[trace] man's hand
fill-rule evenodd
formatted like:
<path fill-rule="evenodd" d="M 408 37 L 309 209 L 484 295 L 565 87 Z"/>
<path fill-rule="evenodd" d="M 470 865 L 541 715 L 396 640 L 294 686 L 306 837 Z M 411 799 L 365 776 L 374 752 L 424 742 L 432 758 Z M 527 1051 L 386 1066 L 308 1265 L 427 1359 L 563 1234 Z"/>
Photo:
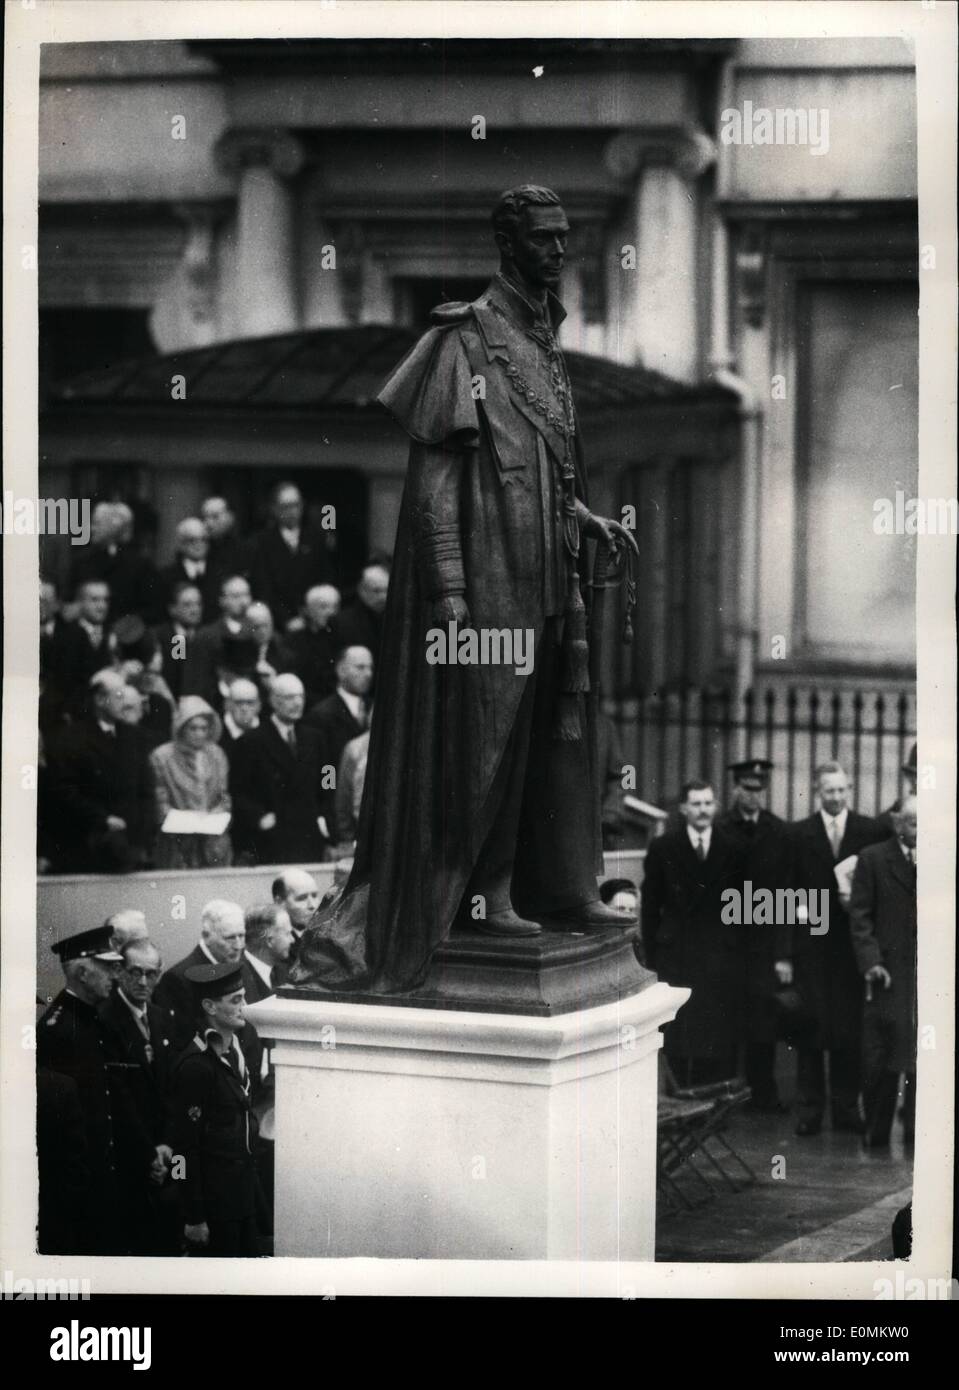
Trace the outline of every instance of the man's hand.
<path fill-rule="evenodd" d="M 782 986 L 790 986 L 793 982 L 793 966 L 791 961 L 785 959 L 774 962 L 774 968 L 778 984 Z"/>
<path fill-rule="evenodd" d="M 186 1224 L 184 1227 L 184 1237 L 187 1242 L 192 1245 L 205 1246 L 209 1244 L 210 1235 L 208 1224 L 205 1222 L 194 1224 Z"/>
<path fill-rule="evenodd" d="M 276 826 L 277 820 L 275 813 L 268 813 L 259 819 L 258 826 L 261 831 L 267 831 L 271 830 Z"/>
<path fill-rule="evenodd" d="M 127 827 L 124 819 L 120 817 L 109 814 L 106 818 L 106 825 L 108 830 L 112 832 L 120 832 L 125 831 Z"/>
<path fill-rule="evenodd" d="M 460 628 L 470 627 L 470 615 L 465 599 L 462 595 L 441 596 L 434 601 L 432 613 L 432 623 L 443 626 L 455 621 Z"/>
<path fill-rule="evenodd" d="M 887 989 L 891 986 L 892 980 L 890 973 L 881 965 L 877 964 L 870 968 L 865 974 L 864 978 L 868 985 L 876 982 L 880 983 L 883 989 Z"/>

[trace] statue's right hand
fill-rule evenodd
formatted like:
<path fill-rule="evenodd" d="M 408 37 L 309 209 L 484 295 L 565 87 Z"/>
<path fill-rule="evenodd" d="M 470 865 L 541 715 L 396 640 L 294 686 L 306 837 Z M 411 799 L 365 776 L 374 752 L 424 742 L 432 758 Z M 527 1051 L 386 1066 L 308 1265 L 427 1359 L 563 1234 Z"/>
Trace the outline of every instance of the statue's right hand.
<path fill-rule="evenodd" d="M 465 599 L 462 595 L 455 595 L 441 596 L 434 601 L 432 616 L 433 623 L 444 626 L 449 623 L 455 621 L 460 628 L 470 627 L 470 615 Z"/>

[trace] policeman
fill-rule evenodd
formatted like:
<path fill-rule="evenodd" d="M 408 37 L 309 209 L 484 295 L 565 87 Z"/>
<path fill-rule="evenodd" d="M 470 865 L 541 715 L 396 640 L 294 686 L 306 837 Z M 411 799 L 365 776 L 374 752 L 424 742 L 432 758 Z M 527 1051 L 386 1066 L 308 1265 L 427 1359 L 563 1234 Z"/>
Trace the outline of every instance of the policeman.
<path fill-rule="evenodd" d="M 117 968 L 123 959 L 110 945 L 111 928 L 105 925 L 61 940 L 51 947 L 61 963 L 67 985 L 39 1021 L 37 1032 L 37 1067 L 72 1079 L 82 1113 L 87 1176 L 85 1192 L 77 1196 L 75 1232 L 77 1254 L 128 1254 L 129 1216 L 125 1194 L 124 1169 L 137 1172 L 145 1185 L 157 1152 L 139 1124 L 125 1087 L 123 1062 L 115 1033 L 98 1015 L 97 1009 L 109 996 Z M 56 1201 L 56 1194 L 40 1190 L 41 1226 L 44 1206 Z"/>
<path fill-rule="evenodd" d="M 226 962 L 191 966 L 184 973 L 193 990 L 198 1027 L 193 1038 L 176 1063 L 173 1082 L 173 1174 L 177 1177 L 179 1159 L 184 1243 L 189 1253 L 213 1256 L 252 1256 L 264 1253 L 260 1233 L 265 1211 L 255 1165 L 257 1122 L 254 1107 L 258 1099 L 263 1049 L 254 1029 L 244 1018 L 245 997 L 240 963 Z"/>
<path fill-rule="evenodd" d="M 745 1073 L 752 1092 L 751 1107 L 763 1112 L 782 1110 L 774 1073 L 778 1018 L 776 1000 L 778 989 L 792 984 L 792 924 L 777 921 L 772 924 L 743 925 Z M 743 893 L 792 888 L 794 876 L 792 841 L 786 823 L 763 807 L 773 763 L 766 759 L 752 758 L 729 765 L 734 783 L 730 809 L 719 822 L 734 839 L 743 856 Z"/>

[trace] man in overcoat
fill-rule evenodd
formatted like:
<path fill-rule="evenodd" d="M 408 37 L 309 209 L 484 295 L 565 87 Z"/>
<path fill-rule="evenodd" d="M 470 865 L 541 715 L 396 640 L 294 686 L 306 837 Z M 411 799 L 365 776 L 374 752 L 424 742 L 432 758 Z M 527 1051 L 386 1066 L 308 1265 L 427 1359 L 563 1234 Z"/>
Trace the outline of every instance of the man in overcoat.
<path fill-rule="evenodd" d="M 715 823 L 718 808 L 711 785 L 698 779 L 682 787 L 680 810 L 684 825 L 653 840 L 647 853 L 642 890 L 642 933 L 647 965 L 671 985 L 691 988 L 692 996 L 665 1030 L 664 1049 L 680 1086 L 705 1084 L 733 1077 L 736 1071 L 737 1052 L 742 1038 L 744 983 L 743 925 L 736 921 L 724 921 L 725 892 L 743 890 L 742 854 L 729 831 Z"/>
<path fill-rule="evenodd" d="M 862 1019 L 862 984 L 851 942 L 848 912 L 835 875 L 836 866 L 886 836 L 878 822 L 849 809 L 850 784 L 843 767 L 834 761 L 818 767 L 814 779 L 820 804 L 818 811 L 793 826 L 796 861 L 796 882 L 799 887 L 825 895 L 829 917 L 814 930 L 800 926 L 795 929 L 794 958 L 797 986 L 811 1021 L 811 1030 L 797 1049 L 798 1112 L 796 1133 L 805 1136 L 819 1134 L 827 1098 L 825 1059 L 829 1055 L 829 1088 L 833 1129 L 862 1133 L 860 1106 Z"/>
<path fill-rule="evenodd" d="M 858 859 L 849 906 L 852 942 L 858 969 L 865 983 L 863 1022 L 863 1092 L 865 1116 L 865 1145 L 871 1148 L 888 1147 L 901 1074 L 904 1078 L 903 1130 L 906 1143 L 914 1138 L 917 1025 L 917 871 L 916 867 L 917 805 L 915 795 L 907 795 L 892 816 L 896 837 L 865 848 Z"/>
<path fill-rule="evenodd" d="M 751 1107 L 761 1111 L 782 1110 L 775 1075 L 777 1031 L 777 989 L 792 984 L 792 928 L 788 922 L 780 920 L 777 908 L 777 921 L 770 923 L 750 921 L 743 924 L 742 954 L 744 1001 L 744 1058 L 746 1079 L 751 1089 Z M 731 807 L 717 822 L 735 840 L 743 859 L 744 889 L 748 882 L 750 893 L 791 889 L 794 883 L 793 845 L 787 824 L 762 805 L 773 764 L 768 759 L 746 759 L 730 766 L 734 781 Z"/>

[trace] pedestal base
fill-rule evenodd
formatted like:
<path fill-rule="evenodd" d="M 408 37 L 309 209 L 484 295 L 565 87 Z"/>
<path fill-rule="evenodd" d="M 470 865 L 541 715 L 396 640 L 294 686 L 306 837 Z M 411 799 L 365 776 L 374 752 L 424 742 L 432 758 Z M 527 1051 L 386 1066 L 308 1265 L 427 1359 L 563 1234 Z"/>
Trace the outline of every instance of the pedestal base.
<path fill-rule="evenodd" d="M 276 1040 L 272 1054 L 276 1072 L 276 1254 L 297 1256 L 474 1259 L 652 1260 L 654 1254 L 657 1068 L 660 1028 L 672 1018 L 689 993 L 657 982 L 625 998 L 578 1012 L 542 1017 L 273 997 L 248 1011 L 259 1033 Z"/>
<path fill-rule="evenodd" d="M 326 990 L 318 986 L 282 987 L 280 997 L 402 1007 L 433 1008 L 547 1016 L 590 1007 L 623 998 L 655 981 L 655 976 L 638 963 L 634 948 L 639 928 L 625 930 L 618 928 L 591 934 L 545 930 L 539 935 L 525 938 L 500 938 L 474 931 L 456 931 L 434 951 L 427 978 L 420 987 L 407 993 L 390 995 Z"/>

